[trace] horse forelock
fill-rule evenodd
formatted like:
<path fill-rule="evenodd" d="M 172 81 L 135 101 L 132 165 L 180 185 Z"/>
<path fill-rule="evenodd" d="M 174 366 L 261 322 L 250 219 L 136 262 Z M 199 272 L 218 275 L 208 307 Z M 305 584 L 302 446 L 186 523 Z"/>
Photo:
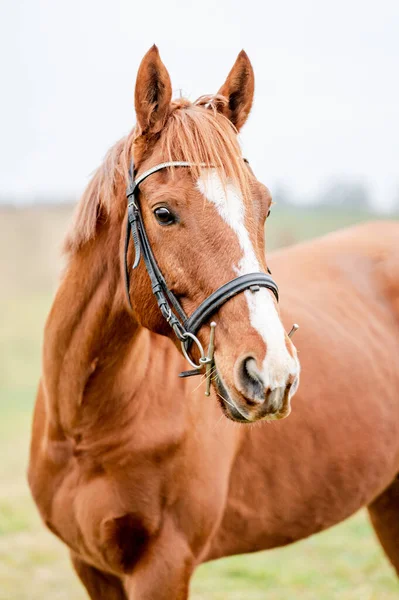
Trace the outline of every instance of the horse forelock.
<path fill-rule="evenodd" d="M 227 102 L 223 96 L 201 96 L 193 104 L 184 99 L 175 100 L 171 106 L 171 111 L 160 139 L 161 155 L 168 161 L 186 161 L 192 164 L 191 171 L 196 181 L 200 176 L 203 168 L 217 168 L 224 184 L 230 179 L 239 187 L 244 197 L 249 196 L 249 175 L 247 167 L 243 161 L 235 127 L 226 117 L 219 112 L 219 107 Z"/>
<path fill-rule="evenodd" d="M 217 168 L 223 183 L 231 180 L 240 188 L 243 198 L 249 198 L 250 179 L 248 170 L 242 158 L 236 130 L 230 121 L 219 112 L 218 108 L 227 102 L 223 96 L 202 96 L 192 103 L 183 98 L 175 100 L 171 103 L 168 118 L 157 142 L 161 161 L 186 161 L 192 164 L 192 173 L 195 180 L 200 177 L 202 168 Z M 107 153 L 102 164 L 96 171 L 78 203 L 72 224 L 64 242 L 64 251 L 69 254 L 76 251 L 95 236 L 97 224 L 100 214 L 106 219 L 115 211 L 125 209 L 125 197 L 121 195 L 122 203 L 117 201 L 118 192 L 120 184 L 127 185 L 129 168 L 132 157 L 139 147 L 139 160 L 134 161 L 139 164 L 149 142 L 133 128 L 130 134 L 117 142 Z M 175 171 L 171 167 L 172 178 Z"/>

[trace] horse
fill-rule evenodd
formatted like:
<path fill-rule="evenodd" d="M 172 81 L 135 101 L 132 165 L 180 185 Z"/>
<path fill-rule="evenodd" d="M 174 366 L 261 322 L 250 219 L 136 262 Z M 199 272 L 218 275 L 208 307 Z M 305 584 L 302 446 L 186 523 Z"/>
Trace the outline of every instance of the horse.
<path fill-rule="evenodd" d="M 68 546 L 74 568 L 90 598 L 113 600 L 186 600 L 191 578 L 197 565 L 220 557 L 278 547 L 304 538 L 346 519 L 361 507 L 368 507 L 374 529 L 392 565 L 399 571 L 399 224 L 387 222 L 369 223 L 273 253 L 266 259 L 264 228 L 272 204 L 270 191 L 258 181 L 241 152 L 237 136 L 248 117 L 254 97 L 254 73 L 247 55 L 242 51 L 217 95 L 198 98 L 197 102 L 172 98 L 170 77 L 154 45 L 142 59 L 135 87 L 136 124 L 130 134 L 111 149 L 78 203 L 75 219 L 65 241 L 66 265 L 44 331 L 43 368 L 34 411 L 28 479 L 31 491 L 45 525 Z M 295 347 L 287 331 L 294 318 L 300 325 Z M 269 261 L 280 287 L 268 272 Z M 184 372 L 188 361 L 195 368 Z"/>

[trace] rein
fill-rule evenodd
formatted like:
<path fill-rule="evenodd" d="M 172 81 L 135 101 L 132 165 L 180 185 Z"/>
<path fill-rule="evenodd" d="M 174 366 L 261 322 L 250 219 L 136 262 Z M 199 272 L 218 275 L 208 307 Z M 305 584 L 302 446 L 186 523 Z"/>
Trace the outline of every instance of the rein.
<path fill-rule="evenodd" d="M 252 293 L 256 293 L 262 286 L 272 291 L 277 301 L 279 300 L 278 287 L 270 274 L 260 272 L 243 275 L 233 279 L 220 287 L 203 301 L 189 318 L 179 301 L 169 288 L 153 254 L 144 225 L 140 208 L 139 195 L 139 186 L 143 181 L 156 172 L 168 167 L 191 167 L 192 163 L 181 161 L 159 163 L 135 178 L 134 166 L 132 161 L 129 171 L 129 182 L 126 193 L 128 204 L 128 212 L 124 256 L 126 293 L 130 307 L 132 308 L 130 296 L 128 254 L 130 239 L 133 241 L 135 256 L 132 269 L 136 269 L 142 256 L 151 282 L 152 290 L 162 315 L 170 326 L 181 343 L 183 355 L 194 369 L 180 373 L 180 377 L 200 375 L 205 366 L 207 382 L 205 395 L 209 395 L 210 391 L 211 371 L 214 361 L 214 343 L 216 322 L 210 323 L 211 331 L 208 351 L 206 355 L 196 334 L 200 329 L 218 309 L 230 299 L 240 293 L 249 289 Z M 193 341 L 197 347 L 200 353 L 199 365 L 195 363 L 188 354 Z"/>

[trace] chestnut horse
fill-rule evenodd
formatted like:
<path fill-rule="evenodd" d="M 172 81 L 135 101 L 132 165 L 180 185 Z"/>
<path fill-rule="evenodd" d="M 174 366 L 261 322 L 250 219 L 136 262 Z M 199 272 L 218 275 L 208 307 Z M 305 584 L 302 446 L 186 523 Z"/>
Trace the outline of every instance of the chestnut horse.
<path fill-rule="evenodd" d="M 29 473 L 30 488 L 45 524 L 70 548 L 73 566 L 92 599 L 181 600 L 188 598 L 190 579 L 197 565 L 210 559 L 285 545 L 330 527 L 366 505 L 385 552 L 399 572 L 399 225 L 390 222 L 361 226 L 273 254 L 270 260 L 280 287 L 281 307 L 268 287 L 246 289 L 222 304 L 211 317 L 217 322 L 210 397 L 204 397 L 205 378 L 177 378 L 187 364 L 178 338 L 160 311 L 137 239 L 130 240 L 127 252 L 130 306 L 124 284 L 125 231 L 127 222 L 126 187 L 154 166 L 159 168 L 144 180 L 130 205 L 138 211 L 153 254 L 170 291 L 188 316 L 223 284 L 248 274 L 265 273 L 264 225 L 272 202 L 269 193 L 243 161 L 236 136 L 251 110 L 254 88 L 253 67 L 242 51 L 218 95 L 200 98 L 194 105 L 183 99 L 172 101 L 170 78 L 154 46 L 141 62 L 135 90 L 136 128 L 110 151 L 83 196 L 66 243 L 68 263 L 45 328 L 42 374 L 34 416 Z M 290 413 L 290 399 L 298 386 L 299 366 L 296 350 L 284 330 L 296 319 L 301 325 L 297 340 L 303 375 L 291 417 L 271 424 L 237 424 L 281 419 Z M 204 348 L 209 345 L 209 321 L 195 334 Z M 192 166 L 160 168 L 163 162 L 186 161 Z M 199 361 L 196 343 L 189 349 L 191 361 Z"/>

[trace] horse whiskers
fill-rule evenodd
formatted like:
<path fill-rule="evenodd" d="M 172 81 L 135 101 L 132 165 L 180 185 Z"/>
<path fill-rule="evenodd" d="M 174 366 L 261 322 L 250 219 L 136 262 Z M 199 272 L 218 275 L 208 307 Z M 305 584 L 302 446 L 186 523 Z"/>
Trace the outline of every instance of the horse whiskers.
<path fill-rule="evenodd" d="M 198 390 L 200 386 L 204 383 L 208 377 L 213 381 L 217 378 L 216 366 L 213 366 L 210 371 L 209 373 L 203 373 L 200 378 L 200 382 L 196 387 L 191 390 L 192 393 Z"/>
<path fill-rule="evenodd" d="M 197 386 L 191 390 L 191 393 L 193 393 L 197 391 L 204 382 L 205 384 L 205 375 L 202 375 L 199 382 Z"/>
<path fill-rule="evenodd" d="M 224 401 L 229 405 L 235 410 L 237 410 L 235 406 L 228 400 L 222 396 L 218 391 L 217 394 L 223 401 Z"/>
<path fill-rule="evenodd" d="M 217 367 L 213 366 L 210 371 L 209 374 L 207 373 L 206 372 L 201 375 L 199 384 L 190 392 L 193 393 L 198 390 L 201 385 L 206 381 L 207 377 L 210 377 L 212 381 L 216 379 L 217 375 L 217 374 L 213 376 L 211 375 L 216 372 L 216 368 Z"/>
<path fill-rule="evenodd" d="M 224 414 L 222 413 L 219 418 L 218 420 L 214 425 L 212 429 L 213 433 L 216 429 L 216 428 L 224 417 Z"/>
<path fill-rule="evenodd" d="M 201 377 L 200 383 L 191 391 L 193 392 L 197 391 L 207 378 L 208 376 L 214 382 L 218 377 L 215 366 L 213 366 L 209 373 L 204 373 Z M 236 411 L 238 410 L 236 406 L 229 400 L 223 396 L 220 392 L 216 391 L 217 396 L 223 400 L 227 404 Z M 223 415 L 223 413 L 215 425 L 214 430 L 218 424 L 219 424 Z"/>

